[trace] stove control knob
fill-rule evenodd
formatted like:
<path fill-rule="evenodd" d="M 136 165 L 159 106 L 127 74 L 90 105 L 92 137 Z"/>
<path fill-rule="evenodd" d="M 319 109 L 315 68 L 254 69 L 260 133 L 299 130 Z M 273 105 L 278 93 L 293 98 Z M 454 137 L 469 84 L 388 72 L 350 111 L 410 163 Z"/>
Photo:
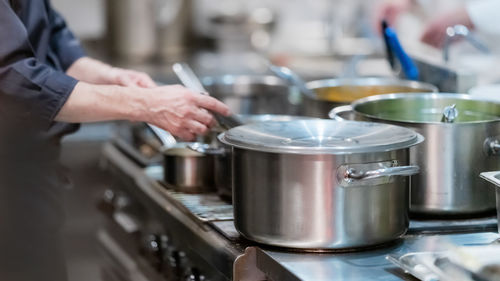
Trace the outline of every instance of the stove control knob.
<path fill-rule="evenodd" d="M 198 269 L 194 268 L 189 268 L 186 272 L 184 278 L 185 281 L 208 281 L 205 276 L 200 273 Z"/>
<path fill-rule="evenodd" d="M 106 189 L 108 190 L 105 190 L 101 198 L 98 202 L 97 204 L 97 208 L 101 211 L 106 214 L 112 214 L 115 209 L 114 202 L 116 198 L 116 196 L 115 192 L 111 189 Z"/>
<path fill-rule="evenodd" d="M 149 234 L 144 238 L 143 245 L 143 253 L 146 258 L 150 263 L 156 270 L 160 270 L 161 268 L 162 260 L 162 256 L 159 236 L 154 234 Z"/>

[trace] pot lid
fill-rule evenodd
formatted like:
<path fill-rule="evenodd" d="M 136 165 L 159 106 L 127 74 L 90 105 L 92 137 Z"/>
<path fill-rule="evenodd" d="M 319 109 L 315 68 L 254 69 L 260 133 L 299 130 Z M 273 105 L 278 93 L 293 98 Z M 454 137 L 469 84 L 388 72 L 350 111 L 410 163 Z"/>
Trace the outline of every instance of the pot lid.
<path fill-rule="evenodd" d="M 264 122 L 245 125 L 234 128 L 219 135 L 219 139 L 226 144 L 240 148 L 267 152 L 307 154 L 344 154 L 389 151 L 410 147 L 423 141 L 423 137 L 412 130 L 397 126 L 379 123 L 348 121 L 338 121 L 322 119 L 316 120 L 299 120 L 276 122 Z"/>

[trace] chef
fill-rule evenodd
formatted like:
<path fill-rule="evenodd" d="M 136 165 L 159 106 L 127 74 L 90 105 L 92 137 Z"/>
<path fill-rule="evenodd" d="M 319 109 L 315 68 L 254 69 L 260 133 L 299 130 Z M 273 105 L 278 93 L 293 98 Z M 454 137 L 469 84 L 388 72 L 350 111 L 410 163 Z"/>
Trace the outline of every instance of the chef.
<path fill-rule="evenodd" d="M 86 56 L 79 43 L 58 13 L 53 10 L 48 0 L 0 0 L 0 280 L 17 281 L 58 281 L 67 280 L 61 247 L 62 239 L 60 228 L 62 220 L 61 201 L 62 189 L 67 181 L 58 163 L 59 143 L 62 136 L 75 131 L 78 127 L 77 123 L 111 120 L 129 120 L 149 122 L 169 131 L 173 134 L 187 140 L 204 133 L 213 125 L 214 120 L 209 110 L 226 115 L 230 114 L 227 106 L 211 97 L 200 95 L 178 85 L 158 87 L 147 74 L 113 67 Z"/>
<path fill-rule="evenodd" d="M 485 0 L 467 1 L 445 0 L 383 0 L 376 11 L 376 27 L 381 19 L 386 19 L 391 24 L 395 24 L 401 14 L 413 9 L 420 12 L 428 18 L 421 33 L 421 41 L 435 47 L 441 48 L 444 43 L 446 35 L 446 27 L 453 26 L 459 24 L 463 25 L 478 32 L 480 37 L 488 46 L 493 51 L 500 52 L 500 20 L 497 14 L 500 9 L 500 0 Z"/>

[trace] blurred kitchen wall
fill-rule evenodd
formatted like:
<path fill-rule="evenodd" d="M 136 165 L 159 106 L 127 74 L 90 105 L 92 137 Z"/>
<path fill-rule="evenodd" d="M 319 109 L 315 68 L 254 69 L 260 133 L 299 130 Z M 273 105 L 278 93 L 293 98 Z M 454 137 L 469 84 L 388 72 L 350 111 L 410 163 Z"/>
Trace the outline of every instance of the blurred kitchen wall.
<path fill-rule="evenodd" d="M 68 24 L 74 32 L 80 39 L 84 40 L 91 39 L 89 40 L 102 38 L 105 34 L 105 0 L 51 0 L 53 7 L 64 16 Z"/>

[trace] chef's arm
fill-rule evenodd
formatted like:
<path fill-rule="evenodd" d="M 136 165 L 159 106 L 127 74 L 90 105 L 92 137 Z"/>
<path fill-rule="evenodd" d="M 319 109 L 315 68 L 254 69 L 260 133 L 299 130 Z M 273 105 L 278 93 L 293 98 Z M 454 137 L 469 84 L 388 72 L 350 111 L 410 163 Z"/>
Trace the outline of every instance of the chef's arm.
<path fill-rule="evenodd" d="M 89 122 L 111 120 L 126 120 L 141 121 L 151 123 L 167 130 L 173 134 L 187 140 L 193 139 L 198 134 L 203 134 L 207 132 L 208 128 L 214 124 L 213 116 L 207 110 L 218 112 L 225 115 L 229 114 L 228 107 L 214 98 L 195 93 L 180 85 L 165 86 L 152 88 L 144 88 L 89 84 L 84 82 L 79 82 L 54 120 L 66 122 Z"/>
<path fill-rule="evenodd" d="M 97 60 L 87 57 L 82 57 L 75 61 L 67 70 L 67 74 L 79 80 L 94 84 L 101 84 L 114 85 L 129 86 L 142 87 L 147 88 L 156 86 L 155 82 L 150 77 L 148 74 L 142 72 L 114 67 Z"/>
<path fill-rule="evenodd" d="M 125 119 L 150 122 L 170 131 L 174 134 L 190 140 L 195 133 L 204 132 L 207 127 L 213 123 L 213 118 L 206 109 L 219 112 L 223 114 L 228 114 L 229 110 L 224 104 L 212 98 L 194 93 L 181 86 L 171 86 L 150 88 L 128 87 L 97 85 L 78 80 L 39 61 L 36 57 L 28 39 L 27 30 L 12 9 L 8 0 L 0 0 L 0 106 L 0 116 L 8 118 L 10 122 L 14 122 L 18 119 L 28 122 L 35 122 L 41 126 L 49 127 L 54 121 L 77 122 L 84 122 Z M 8 115 L 4 115 L 6 109 L 10 109 Z"/>

